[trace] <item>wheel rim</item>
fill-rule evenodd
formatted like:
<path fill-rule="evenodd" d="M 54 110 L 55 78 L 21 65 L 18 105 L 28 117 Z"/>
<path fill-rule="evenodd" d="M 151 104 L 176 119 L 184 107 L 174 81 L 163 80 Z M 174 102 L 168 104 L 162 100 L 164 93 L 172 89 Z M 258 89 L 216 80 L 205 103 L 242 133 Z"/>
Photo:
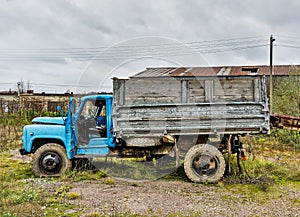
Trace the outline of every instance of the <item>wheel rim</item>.
<path fill-rule="evenodd" d="M 47 152 L 41 157 L 39 162 L 40 168 L 41 168 L 47 173 L 51 174 L 55 174 L 59 172 L 62 166 L 62 160 L 60 156 L 60 155 L 55 152 Z"/>
<path fill-rule="evenodd" d="M 206 154 L 197 154 L 193 159 L 192 168 L 195 173 L 200 177 L 210 177 L 216 174 L 217 171 L 219 167 L 219 163 L 218 159 L 214 156 L 213 156 Z"/>

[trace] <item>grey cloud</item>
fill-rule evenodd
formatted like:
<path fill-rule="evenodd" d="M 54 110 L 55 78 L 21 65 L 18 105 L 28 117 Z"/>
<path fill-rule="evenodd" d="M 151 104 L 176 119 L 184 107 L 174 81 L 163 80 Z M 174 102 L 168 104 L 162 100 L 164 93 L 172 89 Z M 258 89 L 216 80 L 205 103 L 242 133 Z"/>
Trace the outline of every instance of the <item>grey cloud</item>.
<path fill-rule="evenodd" d="M 147 36 L 156 36 L 173 39 L 182 42 L 204 41 L 208 40 L 237 38 L 262 35 L 267 44 L 270 33 L 277 35 L 292 35 L 296 36 L 300 34 L 299 24 L 300 16 L 299 12 L 300 2 L 296 0 L 276 1 L 245 0 L 241 1 L 233 0 L 224 1 L 220 0 L 209 1 L 205 0 L 195 1 L 191 0 L 183 1 L 178 0 L 156 1 L 118 0 L 114 1 L 80 0 L 62 0 L 44 1 L 32 0 L 24 1 L 17 0 L 3 2 L 0 8 L 0 49 L 32 49 L 55 48 L 68 48 L 110 46 L 129 39 Z M 31 77 L 54 81 L 56 76 L 52 76 L 54 71 L 62 76 L 55 82 L 60 83 L 67 83 L 73 72 L 77 73 L 84 68 L 84 63 L 79 64 L 66 60 L 66 62 L 59 63 L 33 62 L 0 62 L 0 76 L 12 72 L 4 78 L 10 81 L 16 79 Z M 269 63 L 268 47 L 262 48 L 203 55 L 209 65 L 236 65 Z M 294 50 L 275 47 L 275 63 L 281 63 L 300 62 L 299 49 Z M 128 71 L 141 67 L 142 61 L 138 62 L 139 67 L 131 65 L 122 71 Z M 144 68 L 152 64 L 148 59 L 145 63 Z M 153 60 L 152 66 L 159 65 L 158 60 Z M 145 45 L 152 42 L 144 41 Z M 178 58 L 189 58 L 186 56 Z M 137 71 L 132 71 L 133 75 Z M 279 38 L 276 43 L 280 42 Z"/>

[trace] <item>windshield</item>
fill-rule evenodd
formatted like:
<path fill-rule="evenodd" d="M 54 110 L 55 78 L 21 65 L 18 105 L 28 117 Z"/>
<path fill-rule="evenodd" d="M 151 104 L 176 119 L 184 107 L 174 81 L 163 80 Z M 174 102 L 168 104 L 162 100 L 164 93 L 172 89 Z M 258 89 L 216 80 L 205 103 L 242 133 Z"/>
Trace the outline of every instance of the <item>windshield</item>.
<path fill-rule="evenodd" d="M 87 99 L 82 102 L 82 104 L 77 112 L 77 115 L 86 118 L 84 119 L 91 118 L 95 118 L 98 116 L 99 116 L 105 112 L 105 100 L 91 99 Z"/>

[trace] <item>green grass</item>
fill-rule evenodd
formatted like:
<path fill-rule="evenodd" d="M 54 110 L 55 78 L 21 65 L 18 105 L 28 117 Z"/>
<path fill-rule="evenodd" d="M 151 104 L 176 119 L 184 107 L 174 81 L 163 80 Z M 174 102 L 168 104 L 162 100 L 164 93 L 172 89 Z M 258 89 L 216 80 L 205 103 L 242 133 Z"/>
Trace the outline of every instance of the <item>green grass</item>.
<path fill-rule="evenodd" d="M 142 158 L 134 159 L 136 158 L 119 158 L 116 157 L 112 158 L 108 158 L 107 160 L 104 158 L 98 158 L 93 160 L 93 164 L 94 164 L 96 168 L 100 168 L 107 174 L 118 177 L 130 179 L 141 180 L 155 180 L 164 176 L 167 174 L 171 173 L 176 170 L 175 163 L 174 159 L 171 160 L 167 157 L 155 160 L 150 161 L 146 161 Z"/>
<path fill-rule="evenodd" d="M 82 182 L 89 182 L 95 180 L 99 180 L 107 177 L 106 173 L 103 172 L 99 170 L 96 171 L 87 169 L 81 170 L 73 169 L 75 170 L 68 171 L 66 175 L 62 177 L 58 178 L 62 181 Z"/>
<path fill-rule="evenodd" d="M 167 172 L 163 170 L 158 172 L 157 168 L 161 167 L 159 160 L 145 163 L 141 158 L 138 163 L 132 159 L 119 159 L 119 163 L 113 159 L 109 159 L 107 164 L 102 164 L 104 159 L 100 159 L 98 162 L 102 171 L 92 169 L 88 170 L 76 169 L 67 173 L 65 176 L 57 178 L 39 179 L 34 177 L 30 165 L 19 160 L 11 159 L 12 155 L 8 151 L 17 147 L 20 148 L 21 125 L 17 127 L 5 125 L 12 120 L 4 119 L 0 120 L 0 134 L 6 137 L 1 137 L 0 144 L 0 216 L 80 216 L 84 211 L 73 205 L 72 201 L 82 196 L 78 193 L 72 191 L 75 182 L 90 182 L 99 181 L 99 183 L 114 186 L 115 180 L 106 175 L 114 175 L 111 170 L 112 166 L 116 176 L 120 175 L 126 177 L 130 171 L 129 176 L 138 179 L 153 179 L 158 178 L 168 181 L 174 181 L 189 182 L 181 165 L 176 171 Z M 223 188 L 230 193 L 238 195 L 237 199 L 227 195 L 223 196 L 224 201 L 233 199 L 242 200 L 249 200 L 262 203 L 269 199 L 275 199 L 284 193 L 283 186 L 300 190 L 300 134 L 280 129 L 272 130 L 271 136 L 248 137 L 242 138 L 245 144 L 251 144 L 253 152 L 248 160 L 244 162 L 243 172 L 239 173 L 236 162 L 235 155 L 231 156 L 232 173 L 224 177 L 222 181 L 212 186 Z M 119 212 L 116 211 L 117 216 L 143 216 Z M 71 214 L 63 214 L 67 209 L 76 209 L 80 210 Z M 169 164 L 166 160 L 165 169 L 173 168 L 174 164 Z M 300 206 L 300 199 L 294 199 L 294 205 Z M 173 213 L 168 216 L 185 216 L 181 213 Z M 103 216 L 96 212 L 87 216 Z M 201 215 L 201 213 L 191 213 L 191 216 Z M 140 187 L 136 182 L 131 186 Z M 1 131 L 5 128 L 6 132 Z"/>
<path fill-rule="evenodd" d="M 12 159 L 12 155 L 7 152 L 2 152 L 0 155 L 0 182 L 1 188 L 0 199 L 1 203 L 0 210 L 0 216 L 80 216 L 84 211 L 82 206 L 80 209 L 72 204 L 72 201 L 82 196 L 78 193 L 72 191 L 75 182 L 91 182 L 98 181 L 103 184 L 114 185 L 115 181 L 104 173 L 100 171 L 90 170 L 74 170 L 67 173 L 64 177 L 43 179 L 34 177 L 29 164 L 25 163 L 21 161 Z M 245 167 L 251 179 L 244 173 L 240 174 L 237 169 L 235 157 L 231 159 L 232 167 L 232 174 L 224 178 L 224 180 L 212 186 L 219 187 L 224 189 L 229 193 L 222 196 L 225 202 L 227 200 L 251 201 L 262 204 L 267 200 L 272 200 L 280 197 L 284 193 L 283 186 L 300 190 L 300 184 L 299 180 L 300 174 L 299 169 L 295 169 L 293 165 L 270 161 L 262 156 L 256 156 L 245 163 Z M 182 181 L 187 182 L 187 180 L 182 165 L 174 172 L 162 178 L 162 180 Z M 142 215 L 134 215 L 130 213 L 123 213 L 117 210 L 117 216 L 144 216 Z M 80 211 L 74 213 L 64 214 L 67 209 L 75 209 Z M 87 216 L 105 216 L 96 212 L 92 212 Z M 167 216 L 186 216 L 181 213 L 172 213 Z M 201 216 L 201 213 L 192 213 L 188 216 Z M 293 204 L 298 205 L 300 204 L 299 200 L 295 199 Z M 135 182 L 132 186 L 141 187 Z M 231 195 L 237 195 L 234 199 Z M 268 147 L 264 150 L 268 151 Z"/>
<path fill-rule="evenodd" d="M 33 174 L 30 165 L 21 161 L 12 159 L 10 154 L 6 152 L 2 152 L 0 155 L 0 190 L 1 188 L 0 197 L 0 216 L 8 216 L 6 217 L 15 216 L 60 216 L 64 215 L 64 211 L 75 206 L 64 200 L 65 196 L 72 186 L 64 185 L 58 188 L 56 192 L 52 192 L 47 188 L 47 184 L 54 182 L 50 179 L 41 179 L 33 178 Z M 81 215 L 77 212 L 77 216 Z"/>

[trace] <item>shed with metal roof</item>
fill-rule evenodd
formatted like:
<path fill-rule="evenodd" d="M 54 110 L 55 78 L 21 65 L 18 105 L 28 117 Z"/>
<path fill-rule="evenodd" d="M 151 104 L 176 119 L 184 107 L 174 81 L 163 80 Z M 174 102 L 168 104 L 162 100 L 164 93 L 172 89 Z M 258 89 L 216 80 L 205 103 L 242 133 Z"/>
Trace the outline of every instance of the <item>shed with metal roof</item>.
<path fill-rule="evenodd" d="M 138 73 L 132 77 L 136 78 L 151 77 L 163 77 L 167 76 L 176 77 L 204 77 L 209 76 L 207 77 L 214 76 L 242 76 L 261 75 L 270 76 L 270 66 L 266 65 L 261 66 L 228 66 L 206 67 L 153 67 L 147 68 L 143 71 Z M 300 65 L 274 65 L 273 68 L 273 76 L 287 76 L 296 71 L 300 69 Z"/>

